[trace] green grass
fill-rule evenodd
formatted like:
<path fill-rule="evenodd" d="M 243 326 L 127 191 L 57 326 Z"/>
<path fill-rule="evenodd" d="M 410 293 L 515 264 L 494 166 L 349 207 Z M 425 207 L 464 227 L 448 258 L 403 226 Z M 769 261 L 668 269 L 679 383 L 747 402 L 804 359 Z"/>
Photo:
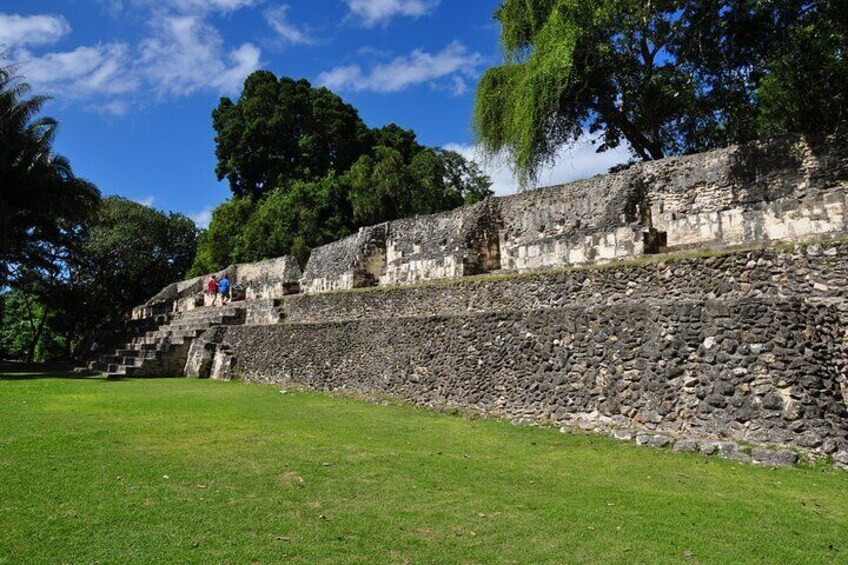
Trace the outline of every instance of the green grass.
<path fill-rule="evenodd" d="M 106 380 L 5 374 L 0 379 L 0 563 L 735 563 L 845 563 L 848 558 L 848 473 L 825 468 L 768 469 L 624 444 L 596 436 L 560 434 L 557 430 L 514 427 L 505 422 L 466 419 L 402 405 L 385 405 L 304 392 L 280 394 L 280 387 L 182 380 Z"/>

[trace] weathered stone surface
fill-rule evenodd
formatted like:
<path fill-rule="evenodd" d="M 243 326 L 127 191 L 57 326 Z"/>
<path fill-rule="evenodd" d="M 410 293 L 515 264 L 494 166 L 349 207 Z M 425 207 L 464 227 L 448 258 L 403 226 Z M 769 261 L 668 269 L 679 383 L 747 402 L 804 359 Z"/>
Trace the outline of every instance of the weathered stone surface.
<path fill-rule="evenodd" d="M 683 257 L 661 262 L 626 264 L 601 269 L 591 268 L 487 280 L 459 281 L 440 285 L 437 290 L 429 286 L 387 289 L 371 289 L 361 292 L 287 296 L 279 304 L 286 320 L 293 322 L 315 322 L 369 318 L 415 317 L 472 312 L 503 312 L 547 309 L 575 305 L 618 304 L 662 299 L 673 300 L 736 300 L 752 297 L 797 298 L 811 302 L 834 303 L 848 302 L 848 242 L 834 242 L 823 246 L 833 254 L 809 256 L 804 245 L 793 248 L 769 248 L 725 254 L 713 257 Z M 758 355 L 765 346 L 747 337 L 737 345 L 743 350 Z M 832 281 L 827 292 L 816 291 L 809 281 L 810 272 L 822 280 Z M 707 351 L 720 347 L 717 337 L 707 335 L 701 343 Z M 698 376 L 690 373 L 689 380 L 696 380 Z M 754 267 L 745 266 L 753 261 Z"/>
<path fill-rule="evenodd" d="M 387 226 L 386 249 L 386 264 L 379 281 L 384 286 L 411 284 L 422 281 L 457 278 L 499 270 L 501 266 L 498 236 L 501 220 L 493 199 L 469 206 L 464 206 L 452 211 L 389 222 Z"/>
<path fill-rule="evenodd" d="M 848 425 L 838 377 L 843 362 L 842 329 L 839 313 L 830 307 L 764 299 L 715 302 L 648 302 L 597 307 L 578 306 L 521 312 L 383 319 L 227 328 L 223 342 L 230 347 L 245 378 L 262 382 L 296 383 L 322 390 L 351 390 L 392 395 L 426 405 L 466 406 L 515 418 L 549 420 L 596 429 L 630 428 L 650 432 L 647 436 L 666 435 L 697 437 L 713 434 L 753 443 L 803 447 L 815 451 L 826 436 L 844 446 Z M 777 409 L 784 388 L 803 409 L 817 415 L 806 419 L 802 428 L 789 428 Z M 712 335 L 718 342 L 763 343 L 763 350 L 757 355 L 740 345 L 733 352 L 703 348 L 703 341 Z M 697 375 L 705 395 L 692 394 L 684 375 Z M 674 340 L 666 339 L 670 327 L 676 328 Z"/>
<path fill-rule="evenodd" d="M 674 444 L 674 439 L 668 436 L 660 435 L 654 435 L 648 440 L 647 444 L 653 447 L 658 448 L 663 448 L 671 446 Z"/>
<path fill-rule="evenodd" d="M 848 183 L 848 154 L 844 138 L 785 138 L 635 165 L 625 171 L 503 197 L 435 215 L 389 222 L 315 250 L 307 266 L 304 287 L 308 294 L 366 286 L 409 284 L 422 281 L 455 278 L 498 269 L 521 272 L 545 268 L 597 264 L 669 250 L 708 247 L 717 248 L 844 233 L 848 224 L 845 194 Z M 828 292 L 832 285 L 816 279 L 809 284 L 818 292 Z M 750 281 L 739 281 L 739 286 L 745 289 Z"/>
<path fill-rule="evenodd" d="M 255 263 L 237 265 L 235 284 L 243 290 L 247 301 L 280 299 L 287 295 L 299 293 L 300 289 L 301 270 L 295 258 L 288 256 Z"/>
<path fill-rule="evenodd" d="M 676 452 L 691 453 L 699 452 L 700 448 L 699 440 L 686 439 L 676 441 L 672 449 Z"/>
<path fill-rule="evenodd" d="M 782 467 L 792 466 L 798 462 L 798 454 L 793 451 L 784 449 L 782 450 L 772 450 L 760 448 L 754 448 L 751 454 L 752 458 L 755 462 L 771 466 Z"/>
<path fill-rule="evenodd" d="M 387 223 L 360 229 L 359 232 L 344 239 L 314 249 L 311 254 L 301 282 L 301 288 L 304 293 L 311 294 L 359 288 L 377 285 L 386 263 L 386 247 Z"/>

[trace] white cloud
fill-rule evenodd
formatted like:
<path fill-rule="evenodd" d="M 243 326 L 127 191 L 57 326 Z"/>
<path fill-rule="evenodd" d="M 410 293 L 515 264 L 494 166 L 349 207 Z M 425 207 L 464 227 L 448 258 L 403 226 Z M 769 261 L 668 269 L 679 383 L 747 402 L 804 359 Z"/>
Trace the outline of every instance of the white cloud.
<path fill-rule="evenodd" d="M 264 14 L 267 23 L 277 34 L 281 38 L 287 42 L 293 44 L 310 44 L 314 42 L 313 38 L 305 31 L 288 22 L 288 12 L 291 7 L 286 4 L 267 9 Z"/>
<path fill-rule="evenodd" d="M 213 209 L 214 208 L 208 207 L 198 212 L 190 215 L 189 214 L 189 218 L 193 220 L 199 229 L 204 229 L 208 228 L 211 221 Z"/>
<path fill-rule="evenodd" d="M 59 94 L 67 98 L 81 98 L 91 96 L 116 95 L 125 94 L 138 88 L 140 82 L 128 70 L 129 61 L 128 47 L 121 43 L 112 43 L 88 47 L 79 47 L 71 51 L 49 53 L 38 58 L 26 50 L 15 51 L 13 58 L 21 64 L 20 71 L 25 80 L 40 90 L 53 94 Z"/>
<path fill-rule="evenodd" d="M 63 16 L 44 15 L 23 16 L 16 14 L 10 14 L 0 13 L 0 47 L 5 48 L 54 44 L 71 31 L 71 26 Z"/>
<path fill-rule="evenodd" d="M 593 137 L 585 132 L 573 147 L 565 147 L 558 154 L 554 165 L 546 167 L 540 172 L 537 186 L 548 186 L 562 184 L 606 173 L 611 167 L 630 161 L 631 155 L 625 146 L 601 153 L 596 153 L 596 145 L 590 143 Z M 504 156 L 486 159 L 476 145 L 448 144 L 443 148 L 459 153 L 467 159 L 477 162 L 493 182 L 492 190 L 498 195 L 508 195 L 518 191 L 518 182 L 510 169 Z"/>
<path fill-rule="evenodd" d="M 240 90 L 247 76 L 262 66 L 261 59 L 261 50 L 253 44 L 246 43 L 231 52 L 228 56 L 231 66 L 222 71 L 220 75 L 210 82 L 210 86 L 214 86 L 220 91 L 224 93 L 235 93 Z"/>
<path fill-rule="evenodd" d="M 124 115 L 129 108 L 151 98 L 151 92 L 161 97 L 187 96 L 198 91 L 212 91 L 223 94 L 237 93 L 247 76 L 261 66 L 261 50 L 250 42 L 228 50 L 218 29 L 207 21 L 205 14 L 213 10 L 227 11 L 258 3 L 264 0 L 168 0 L 151 8 L 148 35 L 137 44 L 115 42 L 80 46 L 66 52 L 35 48 L 54 42 L 71 31 L 70 25 L 63 17 L 46 15 L 28 16 L 0 14 L 0 41 L 10 44 L 9 60 L 19 64 L 22 78 L 40 91 L 62 100 L 83 101 L 85 108 L 103 114 L 117 116 Z M 104 7 L 116 13 L 123 9 L 122 0 L 101 0 Z M 135 6 L 153 6 L 152 0 L 128 0 Z"/>
<path fill-rule="evenodd" d="M 130 105 L 126 100 L 116 99 L 93 104 L 86 105 L 86 109 L 103 115 L 119 117 L 125 116 L 129 112 Z"/>
<path fill-rule="evenodd" d="M 361 20 L 364 25 L 368 27 L 387 22 L 395 16 L 418 17 L 432 13 L 439 6 L 440 0 L 345 0 L 352 14 Z"/>
<path fill-rule="evenodd" d="M 389 62 L 373 66 L 369 72 L 365 72 L 360 65 L 339 66 L 318 76 L 317 82 L 333 90 L 366 91 L 385 93 L 397 92 L 418 84 L 429 83 L 448 77 L 459 78 L 461 82 L 452 81 L 455 92 L 463 93 L 466 86 L 461 76 L 475 76 L 484 58 L 478 53 L 470 53 L 462 43 L 455 41 L 438 53 L 432 54 L 420 49 L 406 56 L 396 58 Z"/>
<path fill-rule="evenodd" d="M 133 201 L 143 206 L 148 207 L 152 207 L 154 202 L 155 202 L 155 197 L 151 195 L 144 198 L 138 199 L 133 199 Z"/>
<path fill-rule="evenodd" d="M 152 22 L 154 35 L 141 42 L 139 63 L 145 76 L 160 95 L 186 96 L 200 90 L 212 88 L 228 93 L 235 92 L 249 73 L 259 68 L 261 51 L 252 44 L 246 43 L 229 53 L 226 60 L 221 36 L 217 29 L 196 16 L 158 16 Z"/>
<path fill-rule="evenodd" d="M 152 7 L 158 10 L 175 11 L 185 14 L 200 14 L 212 12 L 231 12 L 262 3 L 265 0 L 133 0 L 133 3 L 139 6 Z"/>

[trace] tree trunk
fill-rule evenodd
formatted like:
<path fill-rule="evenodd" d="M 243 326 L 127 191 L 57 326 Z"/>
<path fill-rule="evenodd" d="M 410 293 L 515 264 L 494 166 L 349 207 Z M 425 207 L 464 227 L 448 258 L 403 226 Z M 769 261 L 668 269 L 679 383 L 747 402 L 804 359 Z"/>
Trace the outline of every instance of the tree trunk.
<path fill-rule="evenodd" d="M 33 363 L 38 343 L 40 342 L 46 322 L 48 310 L 46 307 L 43 312 L 36 331 L 27 353 L 27 356 L 24 362 L 28 365 Z"/>

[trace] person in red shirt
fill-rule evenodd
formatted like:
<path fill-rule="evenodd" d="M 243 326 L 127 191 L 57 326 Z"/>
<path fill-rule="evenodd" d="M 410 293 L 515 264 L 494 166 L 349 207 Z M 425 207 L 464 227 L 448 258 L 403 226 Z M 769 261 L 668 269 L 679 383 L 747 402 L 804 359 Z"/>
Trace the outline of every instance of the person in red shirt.
<path fill-rule="evenodd" d="M 212 303 L 213 307 L 216 304 L 219 286 L 218 280 L 215 275 L 212 275 L 207 286 L 207 292 L 212 298 Z"/>

